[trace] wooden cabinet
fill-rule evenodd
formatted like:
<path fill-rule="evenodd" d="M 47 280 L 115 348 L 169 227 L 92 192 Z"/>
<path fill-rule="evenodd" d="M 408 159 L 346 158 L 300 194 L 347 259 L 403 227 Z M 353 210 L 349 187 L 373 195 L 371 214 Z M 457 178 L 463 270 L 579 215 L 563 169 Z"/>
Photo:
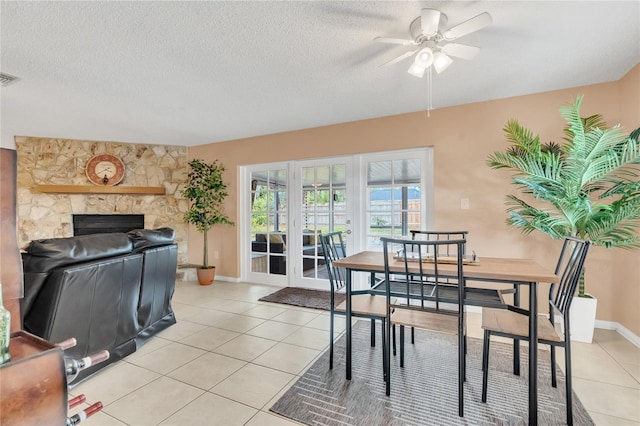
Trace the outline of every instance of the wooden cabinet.
<path fill-rule="evenodd" d="M 20 300 L 23 296 L 23 285 L 22 262 L 17 244 L 16 217 L 16 151 L 0 148 L 0 280 L 2 284 L 3 304 L 11 313 L 10 361 L 0 365 L 0 425 L 65 425 L 67 414 L 67 387 L 63 353 L 62 349 L 36 336 L 21 330 Z"/>
<path fill-rule="evenodd" d="M 68 396 L 63 353 L 62 349 L 38 337 L 23 331 L 18 331 L 11 334 L 10 350 L 11 360 L 0 366 L 0 425 L 65 425 L 67 416 L 67 402 Z"/>

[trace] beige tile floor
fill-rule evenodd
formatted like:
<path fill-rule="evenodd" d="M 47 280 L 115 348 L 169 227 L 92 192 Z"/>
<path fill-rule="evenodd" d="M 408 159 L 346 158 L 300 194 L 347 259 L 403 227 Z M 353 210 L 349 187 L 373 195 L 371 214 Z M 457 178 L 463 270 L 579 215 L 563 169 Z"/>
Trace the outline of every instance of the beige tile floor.
<path fill-rule="evenodd" d="M 178 282 L 172 304 L 179 322 L 151 339 L 137 352 L 110 366 L 72 390 L 71 395 L 84 393 L 89 401 L 102 401 L 105 408 L 82 424 L 88 425 L 222 425 L 272 426 L 296 424 L 269 412 L 269 408 L 326 348 L 329 319 L 327 312 L 261 302 L 259 298 L 274 291 L 275 287 L 254 284 L 218 282 L 211 286 L 200 286 L 194 282 Z M 640 425 L 640 350 L 616 332 L 596 329 L 594 344 L 573 343 L 574 388 L 597 425 Z M 480 314 L 470 313 L 468 327 L 470 335 L 480 337 Z M 339 332 L 344 330 L 344 321 L 338 318 Z"/>

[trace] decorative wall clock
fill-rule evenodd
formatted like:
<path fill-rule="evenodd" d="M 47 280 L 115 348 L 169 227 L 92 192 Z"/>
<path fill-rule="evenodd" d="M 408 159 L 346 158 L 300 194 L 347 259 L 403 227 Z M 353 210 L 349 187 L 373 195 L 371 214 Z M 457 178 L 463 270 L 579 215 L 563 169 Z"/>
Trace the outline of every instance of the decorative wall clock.
<path fill-rule="evenodd" d="M 89 159 L 85 167 L 85 171 L 88 178 L 94 185 L 109 186 L 115 186 L 123 180 L 125 172 L 125 165 L 121 159 L 111 154 L 99 154 Z"/>

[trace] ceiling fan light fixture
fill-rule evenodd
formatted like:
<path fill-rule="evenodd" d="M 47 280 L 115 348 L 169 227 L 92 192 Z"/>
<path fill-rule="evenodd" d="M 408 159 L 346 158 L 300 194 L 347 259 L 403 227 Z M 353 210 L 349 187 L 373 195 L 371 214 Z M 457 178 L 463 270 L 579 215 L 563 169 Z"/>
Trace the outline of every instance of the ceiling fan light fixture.
<path fill-rule="evenodd" d="M 446 69 L 452 64 L 453 60 L 449 56 L 442 52 L 435 52 L 433 59 L 433 66 L 438 74 Z"/>
<path fill-rule="evenodd" d="M 410 67 L 408 70 L 408 73 L 416 77 L 421 78 L 423 77 L 426 68 L 423 67 L 414 62 Z"/>
<path fill-rule="evenodd" d="M 433 63 L 434 55 L 432 49 L 428 47 L 425 47 L 418 52 L 414 60 L 415 64 L 425 69 L 429 67 Z"/>

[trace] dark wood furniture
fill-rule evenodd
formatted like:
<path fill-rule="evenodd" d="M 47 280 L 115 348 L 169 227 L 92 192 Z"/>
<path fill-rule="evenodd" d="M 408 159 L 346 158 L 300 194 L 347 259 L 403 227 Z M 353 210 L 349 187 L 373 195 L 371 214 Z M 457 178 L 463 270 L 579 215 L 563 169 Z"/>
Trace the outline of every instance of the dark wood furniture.
<path fill-rule="evenodd" d="M 3 302 L 11 314 L 10 362 L 0 365 L 0 425 L 65 425 L 67 415 L 67 388 L 62 349 L 22 330 L 20 302 L 23 296 L 23 283 L 22 264 L 16 238 L 16 187 L 17 156 L 15 150 L 0 148 L 0 280 L 2 284 Z"/>
<path fill-rule="evenodd" d="M 16 331 L 22 329 L 20 309 L 20 300 L 23 296 L 23 285 L 22 264 L 17 243 L 16 218 L 16 195 L 17 155 L 15 150 L 0 148 L 0 236 L 0 283 L 2 283 L 3 300 L 4 306 L 11 312 L 11 330 Z"/>
<path fill-rule="evenodd" d="M 67 386 L 62 349 L 38 337 L 23 331 L 18 331 L 11 334 L 10 350 L 11 360 L 7 363 L 0 365 L 0 424 L 13 425 L 64 425 L 67 417 Z"/>

